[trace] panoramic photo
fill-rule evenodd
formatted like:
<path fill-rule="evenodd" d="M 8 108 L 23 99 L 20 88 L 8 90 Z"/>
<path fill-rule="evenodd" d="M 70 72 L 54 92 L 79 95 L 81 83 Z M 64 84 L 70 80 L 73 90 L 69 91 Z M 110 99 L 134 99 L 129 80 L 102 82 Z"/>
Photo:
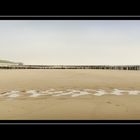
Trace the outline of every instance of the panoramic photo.
<path fill-rule="evenodd" d="M 140 120 L 140 53 L 140 20 L 0 20 L 0 120 Z"/>

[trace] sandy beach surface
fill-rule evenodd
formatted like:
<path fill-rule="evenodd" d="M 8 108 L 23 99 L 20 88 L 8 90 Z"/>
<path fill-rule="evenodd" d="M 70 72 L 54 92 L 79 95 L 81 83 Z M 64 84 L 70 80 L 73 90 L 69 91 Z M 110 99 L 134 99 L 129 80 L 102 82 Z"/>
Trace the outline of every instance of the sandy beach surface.
<path fill-rule="evenodd" d="M 67 69 L 61 70 L 53 69 L 49 70 L 45 69 L 45 70 L 34 69 L 30 70 L 0 70 L 0 120 L 115 120 L 122 120 L 120 119 L 129 120 L 133 120 L 140 119 L 140 71 L 106 70 L 83 70 L 85 69 L 65 70 Z"/>

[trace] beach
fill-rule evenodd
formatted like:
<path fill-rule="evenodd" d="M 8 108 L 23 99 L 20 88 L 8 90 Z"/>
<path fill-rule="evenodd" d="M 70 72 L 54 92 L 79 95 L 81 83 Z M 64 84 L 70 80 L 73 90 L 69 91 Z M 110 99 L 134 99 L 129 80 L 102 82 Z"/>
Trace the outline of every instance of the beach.
<path fill-rule="evenodd" d="M 45 70 L 37 69 L 25 69 L 27 70 L 19 69 L 13 69 L 11 70 L 0 70 L 0 120 L 115 120 L 129 120 L 133 120 L 140 119 L 140 102 L 139 104 L 140 96 L 140 71 L 128 70 L 113 70 L 75 69 L 65 69 L 61 70 L 55 69 L 43 69 Z"/>

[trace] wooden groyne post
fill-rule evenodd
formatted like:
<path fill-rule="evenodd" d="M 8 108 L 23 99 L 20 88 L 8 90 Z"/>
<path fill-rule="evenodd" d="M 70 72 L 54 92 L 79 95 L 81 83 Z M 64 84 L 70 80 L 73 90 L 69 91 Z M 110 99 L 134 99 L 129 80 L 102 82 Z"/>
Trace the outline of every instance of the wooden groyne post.
<path fill-rule="evenodd" d="M 123 66 L 125 65 L 121 66 L 122 65 L 118 66 L 104 65 L 14 65 L 10 66 L 0 66 L 0 69 L 102 69 L 107 70 L 105 69 L 110 70 L 140 70 L 140 65 L 129 65 Z"/>

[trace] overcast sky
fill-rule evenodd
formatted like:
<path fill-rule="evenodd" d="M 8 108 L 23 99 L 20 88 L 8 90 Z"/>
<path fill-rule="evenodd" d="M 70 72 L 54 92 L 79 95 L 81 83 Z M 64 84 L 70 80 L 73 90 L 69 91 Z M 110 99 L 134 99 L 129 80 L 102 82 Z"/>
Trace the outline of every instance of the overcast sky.
<path fill-rule="evenodd" d="M 140 21 L 138 20 L 128 21 L 130 20 L 84 20 L 41 20 L 10 20 L 0 20 L 0 59 L 12 60 L 13 61 L 22 62 L 25 64 L 77 64 L 94 65 L 98 64 L 113 65 L 138 64 L 140 64 Z"/>

